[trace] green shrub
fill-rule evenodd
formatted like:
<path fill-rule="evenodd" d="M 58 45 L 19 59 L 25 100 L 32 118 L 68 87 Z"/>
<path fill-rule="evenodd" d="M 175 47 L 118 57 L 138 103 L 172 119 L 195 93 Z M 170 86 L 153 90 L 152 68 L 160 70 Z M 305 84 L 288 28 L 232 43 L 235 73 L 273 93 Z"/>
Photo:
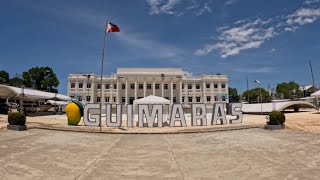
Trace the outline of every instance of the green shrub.
<path fill-rule="evenodd" d="M 275 125 L 284 124 L 285 120 L 285 117 L 284 113 L 283 113 L 279 111 L 273 111 L 267 115 L 269 115 L 269 121 L 267 121 L 267 124 L 270 125 Z"/>
<path fill-rule="evenodd" d="M 26 116 L 23 114 L 19 114 L 21 113 L 13 112 L 15 113 L 10 113 L 8 116 L 8 123 L 11 125 L 25 125 L 26 123 Z"/>

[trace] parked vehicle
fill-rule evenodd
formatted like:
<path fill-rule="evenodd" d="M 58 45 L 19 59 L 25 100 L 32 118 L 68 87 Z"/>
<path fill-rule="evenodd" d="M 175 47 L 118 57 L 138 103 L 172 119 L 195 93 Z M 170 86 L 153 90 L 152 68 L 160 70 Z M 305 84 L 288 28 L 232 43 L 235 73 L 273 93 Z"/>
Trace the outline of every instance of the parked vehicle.
<path fill-rule="evenodd" d="M 8 114 L 9 108 L 9 106 L 7 104 L 3 103 L 4 104 L 0 104 L 0 114 Z"/>

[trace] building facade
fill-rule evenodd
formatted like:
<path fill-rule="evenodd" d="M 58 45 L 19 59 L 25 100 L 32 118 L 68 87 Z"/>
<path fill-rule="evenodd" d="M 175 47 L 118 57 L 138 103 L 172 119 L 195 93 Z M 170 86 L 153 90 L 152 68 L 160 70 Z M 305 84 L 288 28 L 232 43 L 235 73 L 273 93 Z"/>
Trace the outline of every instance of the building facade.
<path fill-rule="evenodd" d="M 206 103 L 207 105 L 211 105 L 216 102 L 221 102 L 228 103 L 228 75 L 214 74 L 198 76 L 190 76 L 180 68 L 118 68 L 117 73 L 107 77 L 103 76 L 102 83 L 100 77 L 94 74 L 69 74 L 68 81 L 68 95 L 73 98 L 78 99 L 84 103 L 100 103 L 124 104 L 122 105 L 133 104 L 134 99 L 139 99 L 151 95 L 163 97 L 171 101 L 171 104 L 178 103 L 188 106 L 192 103 Z"/>

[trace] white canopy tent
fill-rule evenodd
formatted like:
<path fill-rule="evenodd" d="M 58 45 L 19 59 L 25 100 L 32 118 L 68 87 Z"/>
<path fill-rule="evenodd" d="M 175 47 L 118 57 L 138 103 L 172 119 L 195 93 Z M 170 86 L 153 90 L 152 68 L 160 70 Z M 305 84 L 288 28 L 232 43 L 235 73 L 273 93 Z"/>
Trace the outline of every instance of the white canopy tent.
<path fill-rule="evenodd" d="M 133 102 L 134 105 L 141 104 L 146 104 L 150 105 L 149 104 L 153 105 L 156 104 L 169 105 L 170 103 L 170 101 L 164 98 L 156 96 L 150 95 L 151 96 L 147 96 L 147 97 L 135 100 Z"/>
<path fill-rule="evenodd" d="M 48 103 L 55 106 L 65 106 L 69 103 L 66 101 L 62 101 L 48 100 L 47 103 Z"/>
<path fill-rule="evenodd" d="M 43 99 L 54 99 L 59 100 L 66 101 L 71 98 L 70 97 L 60 94 L 55 93 L 45 92 L 37 90 L 24 88 L 21 88 L 10 86 L 0 84 L 0 97 L 9 99 L 7 98 L 22 97 L 22 95 L 24 99 L 36 100 Z"/>
<path fill-rule="evenodd" d="M 320 90 L 317 91 L 311 94 L 311 97 L 320 97 Z"/>

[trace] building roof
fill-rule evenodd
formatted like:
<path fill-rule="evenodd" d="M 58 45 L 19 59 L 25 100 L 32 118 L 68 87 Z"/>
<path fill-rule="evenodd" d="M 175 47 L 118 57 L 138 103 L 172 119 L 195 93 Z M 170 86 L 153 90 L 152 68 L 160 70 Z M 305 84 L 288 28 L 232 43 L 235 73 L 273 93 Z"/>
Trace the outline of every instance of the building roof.
<path fill-rule="evenodd" d="M 313 88 L 313 85 L 309 85 L 307 86 L 302 86 L 298 88 L 301 90 L 307 90 L 311 88 L 312 86 Z"/>
<path fill-rule="evenodd" d="M 117 74 L 154 74 L 152 75 L 157 74 L 162 75 L 160 74 L 173 75 L 183 75 L 186 73 L 181 69 L 183 68 L 117 68 Z"/>
<path fill-rule="evenodd" d="M 33 100 L 44 99 L 54 99 L 66 101 L 71 98 L 69 97 L 61 94 L 55 93 L 45 92 L 37 90 L 24 88 L 23 89 L 21 88 L 11 86 L 3 85 L 0 84 L 0 97 L 4 98 L 21 97 L 24 95 L 24 98 Z"/>

